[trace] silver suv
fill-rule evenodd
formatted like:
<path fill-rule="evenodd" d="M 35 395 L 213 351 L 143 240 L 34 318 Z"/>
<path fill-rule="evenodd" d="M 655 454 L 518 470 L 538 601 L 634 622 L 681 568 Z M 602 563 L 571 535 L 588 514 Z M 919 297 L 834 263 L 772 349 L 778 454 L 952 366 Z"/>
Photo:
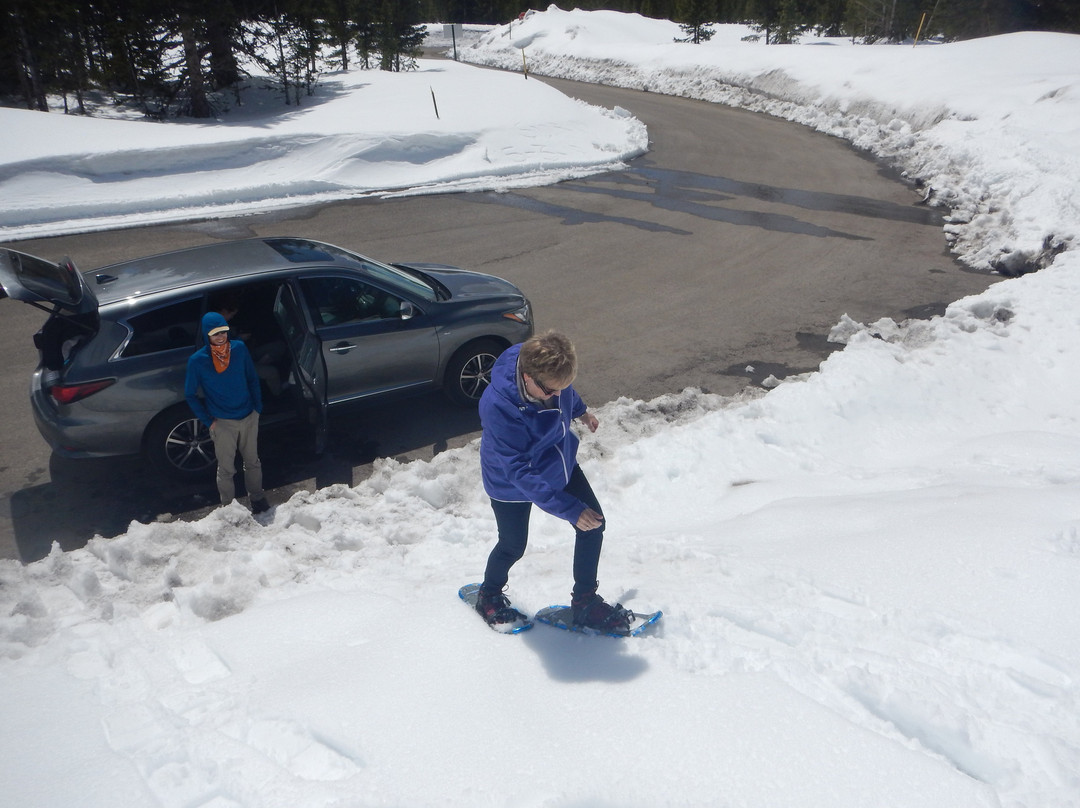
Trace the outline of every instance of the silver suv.
<path fill-rule="evenodd" d="M 215 461 L 208 429 L 190 412 L 183 395 L 187 359 L 202 342 L 197 323 L 207 310 L 219 310 L 229 318 L 233 335 L 247 341 L 264 384 L 263 427 L 297 419 L 310 428 L 318 451 L 324 441 L 328 406 L 441 387 L 457 403 L 474 404 L 488 383 L 492 364 L 503 350 L 533 333 L 532 307 L 519 288 L 501 279 L 438 264 L 385 264 L 331 245 L 298 238 L 261 238 L 215 244 L 143 258 L 81 273 L 67 258 L 58 264 L 11 250 L 0 249 L 0 294 L 47 310 L 52 315 L 33 339 L 41 357 L 31 385 L 31 402 L 38 429 L 56 453 L 73 458 L 141 453 L 155 469 L 183 475 L 203 474 Z"/>

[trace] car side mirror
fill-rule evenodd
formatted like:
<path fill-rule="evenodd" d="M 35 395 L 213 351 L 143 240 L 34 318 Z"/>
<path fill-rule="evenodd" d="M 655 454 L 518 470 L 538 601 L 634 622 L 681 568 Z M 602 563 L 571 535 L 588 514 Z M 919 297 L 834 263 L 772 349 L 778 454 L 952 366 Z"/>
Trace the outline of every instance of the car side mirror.
<path fill-rule="evenodd" d="M 414 317 L 416 313 L 416 309 L 412 303 L 408 301 L 402 301 L 400 305 L 399 312 L 400 318 L 403 320 L 408 320 Z"/>

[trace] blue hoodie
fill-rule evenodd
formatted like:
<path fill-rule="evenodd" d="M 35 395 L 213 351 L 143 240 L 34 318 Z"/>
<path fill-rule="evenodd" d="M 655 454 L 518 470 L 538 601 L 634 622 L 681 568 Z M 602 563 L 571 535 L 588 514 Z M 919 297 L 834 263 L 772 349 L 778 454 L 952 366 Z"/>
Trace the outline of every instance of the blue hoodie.
<path fill-rule="evenodd" d="M 218 373 L 215 369 L 208 344 L 199 349 L 189 358 L 185 383 L 185 397 L 194 414 L 209 427 L 215 419 L 238 420 L 244 418 L 253 411 L 261 413 L 262 403 L 258 376 L 251 355 L 242 341 L 230 340 L 231 354 L 229 364 L 225 371 Z M 218 312 L 207 312 L 202 319 L 202 332 L 204 336 L 212 329 L 229 324 Z M 202 396 L 197 395 L 201 387 Z"/>
<path fill-rule="evenodd" d="M 486 493 L 494 500 L 511 502 L 531 502 L 557 517 L 576 523 L 586 506 L 581 500 L 563 491 L 577 463 L 576 456 L 579 440 L 571 428 L 571 421 L 586 412 L 586 405 L 571 385 L 549 402 L 552 406 L 548 408 L 523 398 L 519 385 L 518 359 L 520 344 L 506 350 L 493 366 L 491 383 L 481 397 L 479 409 L 483 432 L 480 450 L 482 477 Z"/>

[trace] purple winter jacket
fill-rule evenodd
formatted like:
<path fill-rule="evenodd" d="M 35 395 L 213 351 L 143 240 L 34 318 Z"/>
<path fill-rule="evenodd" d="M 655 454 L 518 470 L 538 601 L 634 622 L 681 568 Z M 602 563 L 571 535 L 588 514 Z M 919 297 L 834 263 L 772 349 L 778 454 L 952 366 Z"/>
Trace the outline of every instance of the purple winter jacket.
<path fill-rule="evenodd" d="M 482 395 L 479 406 L 482 429 L 480 453 L 482 477 L 486 493 L 494 500 L 510 502 L 532 502 L 549 513 L 575 524 L 586 507 L 585 503 L 563 491 L 577 463 L 576 456 L 579 440 L 569 424 L 586 411 L 586 405 L 571 385 L 552 400 L 554 408 L 547 408 L 523 398 L 518 387 L 518 359 L 520 344 L 506 350 L 493 366 L 491 383 Z"/>

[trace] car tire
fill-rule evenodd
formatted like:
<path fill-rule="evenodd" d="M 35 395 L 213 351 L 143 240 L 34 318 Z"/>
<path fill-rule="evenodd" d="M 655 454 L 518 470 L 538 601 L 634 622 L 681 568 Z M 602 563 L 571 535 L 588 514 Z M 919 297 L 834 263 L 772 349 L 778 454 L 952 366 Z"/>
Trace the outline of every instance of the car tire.
<path fill-rule="evenodd" d="M 205 476 L 216 464 L 213 441 L 208 427 L 197 418 L 185 403 L 166 410 L 155 418 L 147 428 L 144 441 L 144 454 L 148 463 L 155 471 L 174 478 L 191 479 Z"/>
<path fill-rule="evenodd" d="M 491 381 L 491 370 L 496 360 L 507 347 L 503 344 L 493 339 L 481 339 L 463 346 L 451 359 L 447 367 L 444 382 L 444 391 L 453 402 L 463 406 L 476 406 L 483 392 Z"/>

